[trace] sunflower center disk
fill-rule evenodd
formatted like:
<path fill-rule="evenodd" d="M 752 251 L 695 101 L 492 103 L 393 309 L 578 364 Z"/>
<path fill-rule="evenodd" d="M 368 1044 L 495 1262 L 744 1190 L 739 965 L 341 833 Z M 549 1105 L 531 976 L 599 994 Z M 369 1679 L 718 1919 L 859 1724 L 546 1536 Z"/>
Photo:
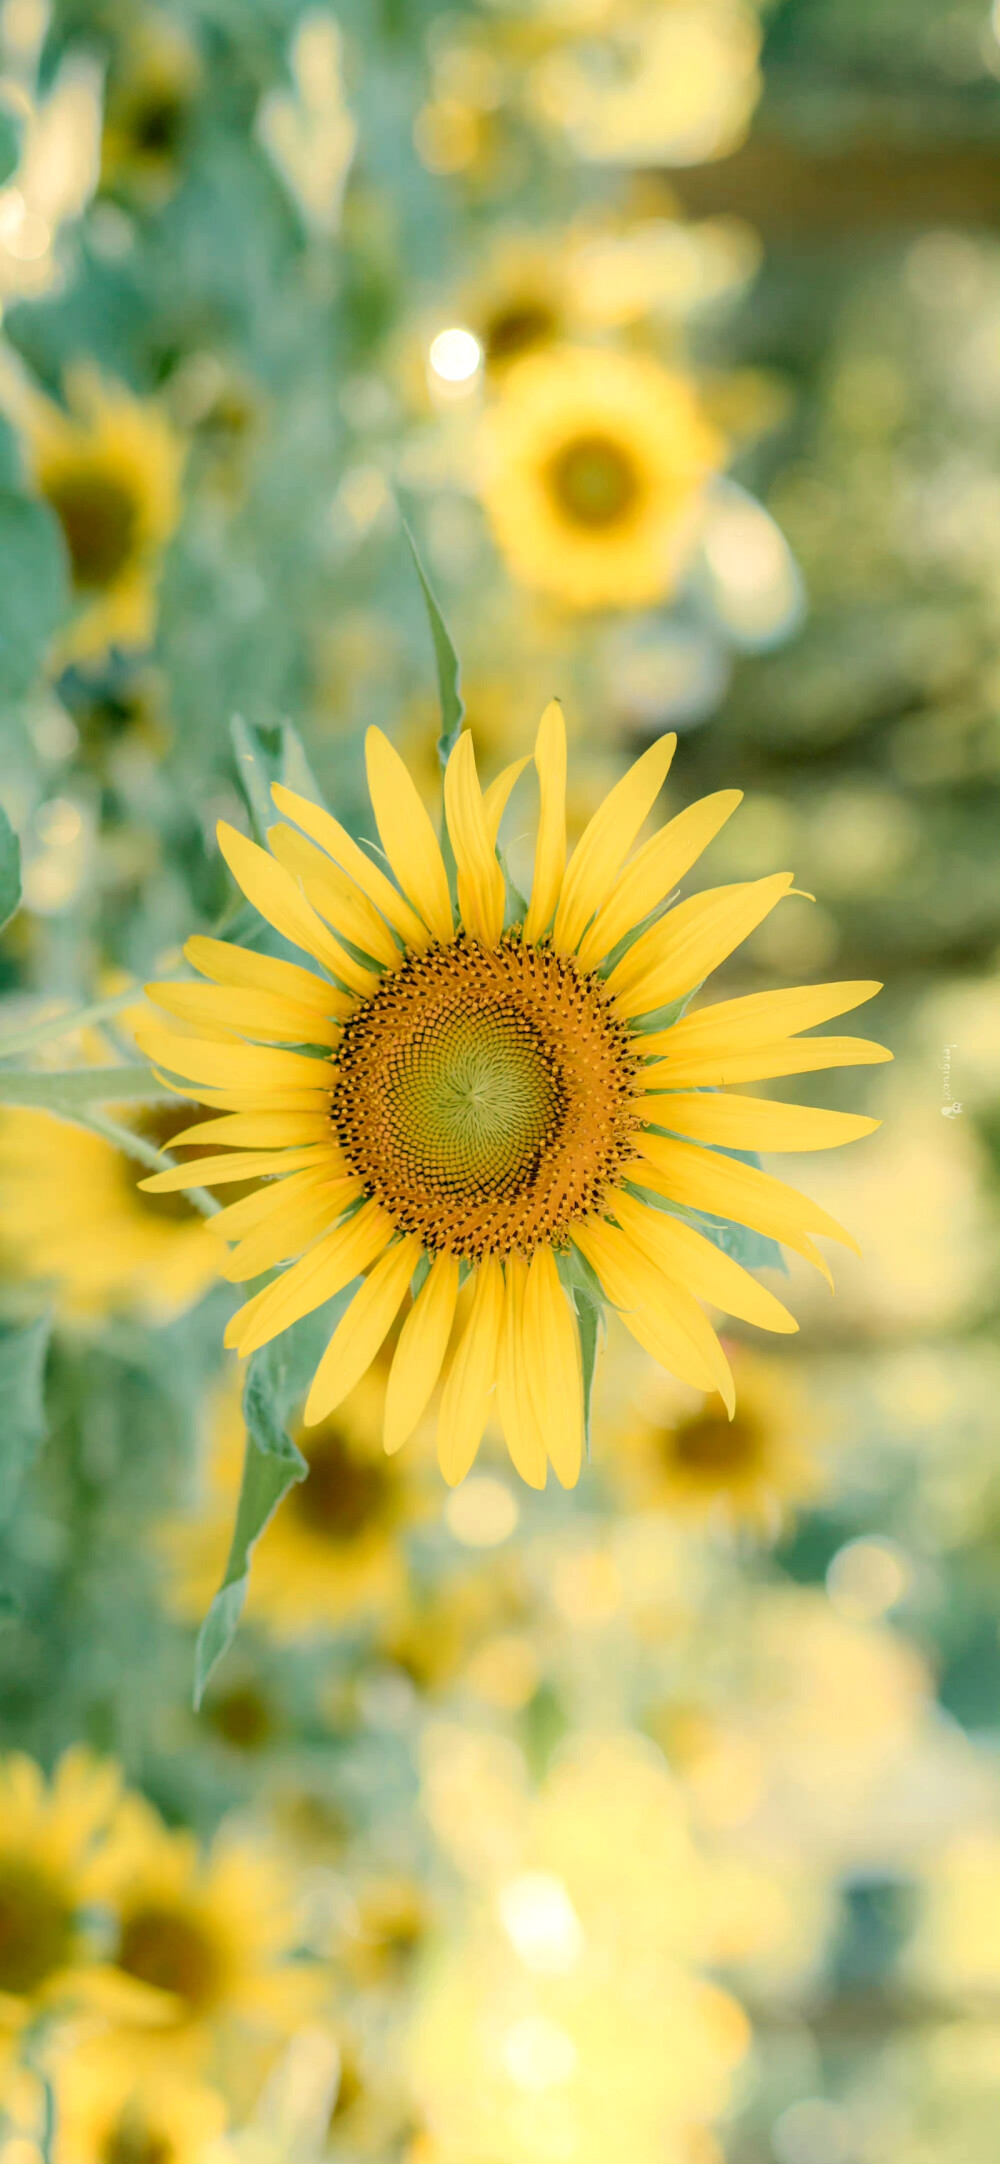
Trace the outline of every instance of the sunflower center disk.
<path fill-rule="evenodd" d="M 511 937 L 490 953 L 464 938 L 409 961 L 345 1026 L 331 1113 L 342 1149 L 359 1176 L 405 1231 L 417 1233 L 427 1246 L 470 1257 L 530 1252 L 565 1236 L 571 1224 L 596 1206 L 630 1154 L 636 1069 L 628 1038 L 595 981 L 582 975 L 572 961 Z"/>

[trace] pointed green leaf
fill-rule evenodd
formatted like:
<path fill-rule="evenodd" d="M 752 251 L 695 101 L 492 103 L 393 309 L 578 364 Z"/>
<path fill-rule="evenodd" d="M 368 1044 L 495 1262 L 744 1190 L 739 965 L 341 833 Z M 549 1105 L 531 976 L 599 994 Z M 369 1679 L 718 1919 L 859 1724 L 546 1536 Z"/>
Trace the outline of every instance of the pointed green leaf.
<path fill-rule="evenodd" d="M 460 667 L 457 654 L 421 560 L 412 531 L 404 519 L 403 527 L 421 586 L 429 621 L 437 668 L 442 727 L 437 747 L 440 765 L 444 768 L 462 730 L 465 710 L 460 687 Z"/>
<path fill-rule="evenodd" d="M 307 1461 L 286 1432 L 280 1411 L 274 1349 L 268 1345 L 250 1359 L 243 1394 L 246 1441 L 243 1475 L 231 1548 L 223 1581 L 211 1604 L 198 1635 L 195 1658 L 194 1705 L 199 1708 L 212 1673 L 233 1641 L 246 1596 L 251 1555 L 257 1541 L 290 1487 L 307 1476 Z"/>

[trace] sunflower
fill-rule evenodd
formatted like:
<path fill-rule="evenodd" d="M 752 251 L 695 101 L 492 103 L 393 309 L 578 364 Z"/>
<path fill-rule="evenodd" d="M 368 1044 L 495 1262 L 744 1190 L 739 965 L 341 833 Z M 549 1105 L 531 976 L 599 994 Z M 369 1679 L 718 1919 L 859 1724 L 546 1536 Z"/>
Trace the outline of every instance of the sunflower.
<path fill-rule="evenodd" d="M 160 408 L 151 401 L 138 399 L 120 384 L 105 382 L 93 369 L 80 368 L 67 379 L 68 412 L 35 392 L 19 404 L 37 490 L 54 511 L 64 536 L 76 614 L 60 636 L 60 662 L 96 660 L 114 646 L 132 649 L 148 646 L 155 628 L 157 579 L 163 550 L 178 524 L 183 446 Z"/>
<path fill-rule="evenodd" d="M 483 499 L 499 545 L 515 578 L 568 608 L 633 607 L 657 601 L 674 588 L 695 543 L 706 483 L 724 462 L 724 444 L 703 413 L 691 383 L 648 357 L 596 349 L 560 347 L 530 356 L 511 369 L 498 400 L 484 422 Z"/>
<path fill-rule="evenodd" d="M 381 1450 L 382 1385 L 371 1371 L 332 1415 L 308 1431 L 295 1427 L 292 1434 L 309 1463 L 309 1476 L 290 1490 L 266 1528 L 256 1548 L 246 1616 L 282 1638 L 294 1638 L 306 1630 L 338 1625 L 367 1612 L 384 1612 L 404 1587 L 404 1570 L 398 1539 L 401 1523 L 414 1509 L 413 1479 Z M 183 1614 L 200 1618 L 224 1568 L 243 1464 L 245 1432 L 237 1395 L 229 1389 L 218 1400 L 209 1468 L 207 1505 L 200 1517 L 171 1520 L 161 1531 L 161 1544 L 170 1565 L 176 1604 Z"/>
<path fill-rule="evenodd" d="M 662 1506 L 690 1517 L 717 1517 L 764 1534 L 776 1534 L 795 1505 L 814 1499 L 821 1485 L 816 1459 L 803 1444 L 804 1407 L 798 1404 L 780 1367 L 742 1352 L 735 1367 L 739 1404 L 732 1420 L 717 1393 L 702 1396 L 670 1390 L 661 1375 L 644 1401 L 630 1410 L 617 1459 L 625 1485 L 646 1507 Z"/>
<path fill-rule="evenodd" d="M 189 1831 L 169 1831 L 149 1804 L 134 1794 L 125 1800 L 103 1864 L 104 1886 L 116 1913 L 116 1937 L 104 1975 L 104 2007 L 128 2038 L 132 2066 L 139 2071 L 162 2064 L 203 2069 L 226 2044 L 246 2051 L 291 2032 L 315 1999 L 312 1973 L 292 1959 L 298 1931 L 292 1889 L 276 1863 L 258 1848 L 222 1839 L 206 1857 Z"/>
<path fill-rule="evenodd" d="M 461 1292 L 464 1312 L 436 1421 L 439 1462 L 450 1484 L 467 1473 L 494 1405 L 515 1465 L 534 1486 L 545 1483 L 547 1455 L 564 1485 L 577 1480 L 585 1426 L 580 1314 L 591 1341 L 596 1301 L 606 1296 L 640 1344 L 683 1381 L 734 1402 L 729 1366 L 699 1300 L 776 1331 L 797 1327 L 785 1307 L 693 1222 L 694 1214 L 728 1219 L 785 1242 L 829 1275 L 811 1234 L 855 1244 L 824 1210 L 731 1152 L 831 1147 L 871 1131 L 874 1120 L 719 1093 L 720 1084 L 890 1056 L 855 1039 L 799 1042 L 800 1030 L 866 1000 L 878 986 L 859 983 L 753 995 L 678 1019 L 678 1005 L 789 893 L 791 873 L 707 890 L 663 912 L 664 899 L 736 807 L 739 792 L 721 791 L 685 809 L 628 858 L 670 765 L 675 737 L 653 744 L 613 789 L 565 862 L 565 729 L 555 703 L 543 715 L 534 749 L 541 804 L 530 905 L 509 890 L 494 846 L 503 809 L 524 760 L 481 793 L 470 733 L 459 736 L 443 778 L 448 837 L 456 868 L 458 923 L 443 853 L 406 767 L 380 730 L 368 731 L 366 764 L 376 823 L 393 882 L 323 808 L 277 784 L 273 797 L 289 821 L 270 830 L 271 854 L 222 823 L 219 845 L 248 898 L 320 971 L 199 936 L 185 952 L 209 980 L 149 987 L 175 1024 L 138 1023 L 143 1050 L 213 1111 L 174 1142 L 223 1146 L 194 1169 L 178 1165 L 144 1183 L 156 1194 L 276 1173 L 284 1176 L 210 1221 L 235 1243 L 225 1271 L 240 1283 L 299 1257 L 232 1317 L 226 1341 L 245 1356 L 361 1278 L 317 1368 L 304 1410 L 307 1427 L 328 1419 L 366 1371 L 405 1305 L 385 1391 L 384 1442 L 391 1453 L 414 1431 L 444 1366 Z"/>
<path fill-rule="evenodd" d="M 497 237 L 483 266 L 457 297 L 456 321 L 468 324 L 481 345 L 486 378 L 498 383 L 519 360 L 564 338 L 578 316 L 571 259 L 561 235 L 512 231 Z"/>
<path fill-rule="evenodd" d="M 101 152 L 101 185 L 157 207 L 170 197 L 181 177 L 201 75 L 197 53 L 185 34 L 165 16 L 152 9 L 133 26 L 109 78 Z"/>
<path fill-rule="evenodd" d="M 0 2066 L 6 2044 L 41 2014 L 76 2005 L 87 1996 L 95 1959 L 87 1941 L 84 1913 L 95 1895 L 101 1847 L 113 1825 L 120 1798 L 120 1777 L 116 1766 L 96 1760 L 82 1747 L 66 1752 L 47 1786 L 40 1768 L 24 1754 L 11 1754 L 0 1760 Z"/>
<path fill-rule="evenodd" d="M 197 1302 L 217 1276 L 219 1247 L 206 1230 L 205 1218 L 182 1195 L 152 1196 L 141 1186 L 142 1164 L 100 1136 L 39 1112 L 25 1110 L 7 1113 L 0 1124 L 0 1264 L 10 1275 L 53 1283 L 64 1313 L 79 1320 L 127 1310 L 165 1319 Z M 128 1110 L 128 1121 L 146 1141 L 162 1149 L 187 1122 L 182 1110 L 167 1105 Z"/>
<path fill-rule="evenodd" d="M 106 2037 L 72 2052 L 57 2067 L 55 2079 L 57 2137 L 53 2164 L 206 2164 L 226 2125 L 228 2112 L 220 2092 L 196 2079 L 187 2079 L 176 2069 L 138 2068 L 128 2040 Z"/>

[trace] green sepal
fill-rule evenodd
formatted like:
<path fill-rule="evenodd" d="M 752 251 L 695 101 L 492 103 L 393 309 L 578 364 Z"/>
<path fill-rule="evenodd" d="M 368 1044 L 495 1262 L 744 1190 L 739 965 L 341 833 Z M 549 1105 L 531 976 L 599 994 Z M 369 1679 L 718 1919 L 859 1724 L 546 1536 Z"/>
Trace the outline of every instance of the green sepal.
<path fill-rule="evenodd" d="M 430 1254 L 424 1249 L 419 1258 L 411 1279 L 411 1297 L 415 1302 L 427 1279 L 432 1266 Z"/>
<path fill-rule="evenodd" d="M 45 1315 L 20 1328 L 0 1328 L 0 1404 L 4 1408 L 0 1428 L 0 1522 L 5 1522 L 13 1508 L 22 1482 L 46 1430 L 43 1388 L 46 1359 L 51 1329 L 51 1316 Z"/>
<path fill-rule="evenodd" d="M 21 897 L 21 874 L 19 841 L 1 804 L 0 807 L 0 932 L 17 912 Z"/>
<path fill-rule="evenodd" d="M 630 1031 L 640 1036 L 664 1030 L 671 1027 L 682 1017 L 691 1001 L 702 986 L 703 980 L 681 998 L 658 1009 L 634 1019 L 629 1024 Z"/>
<path fill-rule="evenodd" d="M 561 1281 L 573 1304 L 580 1340 L 583 1376 L 584 1423 L 586 1454 L 589 1463 L 591 1447 L 591 1410 L 598 1349 L 605 1326 L 605 1301 L 599 1279 L 589 1263 L 579 1250 L 574 1246 L 556 1255 L 556 1261 Z"/>
<path fill-rule="evenodd" d="M 436 745 L 439 763 L 443 771 L 460 736 L 465 714 L 465 708 L 460 686 L 460 666 L 457 654 L 424 567 L 410 525 L 403 519 L 403 531 L 410 549 L 425 603 L 436 660 L 441 718 L 441 732 Z"/>
<path fill-rule="evenodd" d="M 661 899 L 647 915 L 631 928 L 610 951 L 599 967 L 598 974 L 603 978 L 607 978 L 641 936 L 665 916 L 677 901 L 679 889 Z"/>
<path fill-rule="evenodd" d="M 297 732 L 289 721 L 267 727 L 249 724 L 240 715 L 233 715 L 230 726 L 237 775 L 247 802 L 259 841 L 266 845 L 267 831 L 279 818 L 271 793 L 272 784 L 279 783 L 322 806 L 324 800 Z"/>

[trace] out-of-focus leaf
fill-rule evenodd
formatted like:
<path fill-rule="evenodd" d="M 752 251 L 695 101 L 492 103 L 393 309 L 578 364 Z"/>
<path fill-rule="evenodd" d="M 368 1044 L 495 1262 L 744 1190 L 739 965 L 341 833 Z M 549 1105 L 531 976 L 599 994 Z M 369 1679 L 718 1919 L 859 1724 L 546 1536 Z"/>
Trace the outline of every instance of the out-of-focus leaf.
<path fill-rule="evenodd" d="M 259 839 L 264 843 L 269 828 L 275 824 L 278 816 L 271 794 L 272 784 L 279 782 L 320 805 L 324 801 L 298 734 L 290 722 L 284 722 L 271 727 L 254 726 L 235 714 L 231 722 L 231 734 L 237 771 Z"/>
<path fill-rule="evenodd" d="M 45 1315 L 24 1327 L 0 1332 L 0 1523 L 9 1516 L 25 1473 L 46 1430 L 43 1391 L 44 1371 L 52 1319 Z"/>
<path fill-rule="evenodd" d="M 0 1060 L 14 1057 L 43 1043 L 58 1040 L 110 1019 L 131 1004 L 138 1004 L 142 996 L 140 990 L 133 986 L 107 999 L 84 1007 L 55 1014 L 48 1013 L 36 1023 L 13 1031 L 8 1035 L 0 1032 Z M 3 858 L 3 814 L 0 808 L 0 864 Z M 4 1011 L 0 1007 L 0 1023 Z"/>
<path fill-rule="evenodd" d="M 460 685 L 460 667 L 458 657 L 432 588 L 427 577 L 411 530 L 404 520 L 404 530 L 420 583 L 429 621 L 437 668 L 442 727 L 437 746 L 439 762 L 444 768 L 461 732 L 465 711 Z"/>
<path fill-rule="evenodd" d="M 21 156 L 23 132 L 23 117 L 14 109 L 5 92 L 0 92 L 0 186 L 5 185 L 18 166 Z"/>
<path fill-rule="evenodd" d="M 253 1549 L 289 1488 L 307 1476 L 308 1463 L 290 1437 L 285 1424 L 290 1410 L 303 1397 L 326 1342 L 357 1288 L 356 1279 L 315 1315 L 311 1315 L 250 1357 L 244 1388 L 243 1409 L 247 1429 L 243 1476 L 232 1542 L 224 1578 L 199 1631 L 195 1657 L 194 1704 L 199 1708 L 211 1675 L 233 1641 L 245 1601 Z"/>
<path fill-rule="evenodd" d="M 0 808 L 0 931 L 17 911 L 21 897 L 20 852 L 18 839 L 1 805 Z"/>
<path fill-rule="evenodd" d="M 69 1120 L 81 1116 L 93 1104 L 136 1102 L 174 1102 L 175 1094 L 159 1081 L 149 1063 L 127 1063 L 113 1066 L 58 1070 L 0 1068 L 0 1103 L 44 1109 Z"/>
<path fill-rule="evenodd" d="M 17 698 L 31 688 L 66 604 L 66 553 L 58 525 L 47 505 L 3 488 L 0 492 L 0 694 Z"/>

